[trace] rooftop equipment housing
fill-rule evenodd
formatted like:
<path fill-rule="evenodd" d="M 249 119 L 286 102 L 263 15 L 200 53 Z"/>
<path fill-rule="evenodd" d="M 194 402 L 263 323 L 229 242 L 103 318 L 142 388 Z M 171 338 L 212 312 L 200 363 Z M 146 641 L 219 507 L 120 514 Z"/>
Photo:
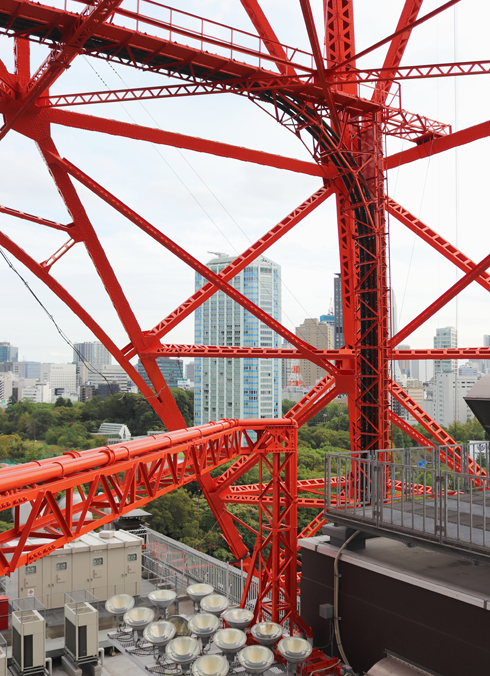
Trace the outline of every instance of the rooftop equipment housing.
<path fill-rule="evenodd" d="M 65 631 L 65 650 L 76 663 L 98 660 L 98 634 L 99 626 L 98 609 L 91 604 L 98 601 L 88 592 L 83 591 L 65 595 L 64 613 Z"/>
<path fill-rule="evenodd" d="M 21 674 L 33 674 L 45 672 L 46 651 L 45 646 L 45 620 L 42 614 L 44 607 L 36 598 L 32 597 L 28 599 L 18 599 L 12 602 L 13 609 L 12 618 L 12 656 L 14 665 Z"/>

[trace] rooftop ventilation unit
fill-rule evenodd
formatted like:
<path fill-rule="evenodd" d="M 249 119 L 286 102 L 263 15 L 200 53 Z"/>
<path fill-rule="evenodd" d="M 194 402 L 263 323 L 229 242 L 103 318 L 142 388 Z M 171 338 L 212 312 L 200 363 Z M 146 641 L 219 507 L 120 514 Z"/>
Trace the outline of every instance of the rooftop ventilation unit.
<path fill-rule="evenodd" d="M 98 659 L 98 610 L 85 600 L 80 602 L 65 602 L 64 608 L 65 630 L 65 650 L 72 658 L 77 663 L 96 660 Z"/>
<path fill-rule="evenodd" d="M 45 642 L 45 619 L 39 610 L 44 611 L 44 606 L 34 597 L 27 599 L 18 599 L 12 602 L 13 611 L 12 616 L 12 656 L 14 664 L 22 674 L 44 673 L 46 657 Z"/>

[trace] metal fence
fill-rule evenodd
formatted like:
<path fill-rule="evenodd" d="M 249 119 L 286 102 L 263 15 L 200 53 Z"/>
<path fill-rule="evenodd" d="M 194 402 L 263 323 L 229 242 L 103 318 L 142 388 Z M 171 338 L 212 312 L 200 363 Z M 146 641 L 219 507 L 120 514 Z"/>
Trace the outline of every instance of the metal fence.
<path fill-rule="evenodd" d="M 145 545 L 143 557 L 143 565 L 144 573 L 156 586 L 168 586 L 179 592 L 185 593 L 186 587 L 195 582 L 207 582 L 218 592 L 226 596 L 232 606 L 240 604 L 247 576 L 242 565 L 240 571 L 235 567 L 214 558 L 193 548 L 172 539 L 148 528 L 130 531 L 144 539 Z M 259 580 L 253 576 L 248 592 L 245 607 L 254 610 L 259 591 Z M 298 595 L 297 600 L 297 609 L 300 613 L 300 599 Z M 287 629 L 289 625 L 287 620 L 284 625 Z"/>
<path fill-rule="evenodd" d="M 335 516 L 384 530 L 412 534 L 445 545 L 455 545 L 490 554 L 490 532 L 487 536 L 487 522 L 490 527 L 489 479 L 484 471 L 489 465 L 490 444 L 486 442 L 473 442 L 464 445 L 442 446 L 434 450 L 425 447 L 394 449 L 363 454 L 355 453 L 328 453 L 325 459 L 325 512 L 328 518 L 335 520 Z"/>
<path fill-rule="evenodd" d="M 147 575 L 159 585 L 168 586 L 184 593 L 187 586 L 195 582 L 207 582 L 218 592 L 226 596 L 233 605 L 240 603 L 246 579 L 246 573 L 231 566 L 193 548 L 172 539 L 148 528 L 130 531 L 145 540 L 145 546 L 143 558 L 143 567 Z M 253 609 L 259 591 L 258 580 L 253 578 L 247 598 L 246 607 Z"/>

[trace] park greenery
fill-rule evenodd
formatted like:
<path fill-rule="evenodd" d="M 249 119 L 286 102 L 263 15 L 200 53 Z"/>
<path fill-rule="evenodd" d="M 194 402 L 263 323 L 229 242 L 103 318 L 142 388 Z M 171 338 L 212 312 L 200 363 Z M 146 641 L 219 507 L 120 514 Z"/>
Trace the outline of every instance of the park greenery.
<path fill-rule="evenodd" d="M 104 399 L 98 396 L 86 403 L 73 402 L 60 397 L 55 404 L 35 404 L 26 400 L 19 402 L 11 400 L 5 411 L 0 410 L 0 462 L 13 463 L 30 461 L 61 454 L 71 449 L 87 449 L 104 445 L 107 439 L 96 434 L 102 422 L 121 423 L 126 424 L 134 436 L 144 435 L 151 430 L 165 430 L 162 422 L 141 394 L 118 394 Z M 223 560 L 233 559 L 217 523 L 196 482 L 191 484 L 156 499 L 145 508 L 153 515 L 148 519 L 151 527 L 161 533 Z M 298 480 L 324 477 L 325 454 L 350 450 L 349 421 L 347 404 L 332 402 L 298 430 Z M 238 528 L 249 551 L 253 550 L 258 521 L 257 509 L 253 506 L 241 504 L 230 504 L 227 509 L 247 526 Z M 464 424 L 455 423 L 446 430 L 458 443 L 485 439 L 484 431 L 475 418 Z M 172 388 L 172 393 L 188 427 L 193 425 L 193 392 Z M 415 446 L 413 439 L 394 427 L 391 431 L 391 448 Z M 298 520 L 298 534 L 318 515 L 318 509 L 299 509 Z M 236 480 L 240 484 L 253 484 L 259 482 L 259 468 L 255 466 Z M 0 516 L 0 532 L 12 527 L 10 512 L 2 512 Z M 294 402 L 283 400 L 283 415 L 293 406 Z M 430 435 L 419 425 L 414 427 L 427 439 Z M 313 494 L 301 493 L 302 497 L 320 497 Z M 228 467 L 213 471 L 213 475 L 218 475 Z"/>

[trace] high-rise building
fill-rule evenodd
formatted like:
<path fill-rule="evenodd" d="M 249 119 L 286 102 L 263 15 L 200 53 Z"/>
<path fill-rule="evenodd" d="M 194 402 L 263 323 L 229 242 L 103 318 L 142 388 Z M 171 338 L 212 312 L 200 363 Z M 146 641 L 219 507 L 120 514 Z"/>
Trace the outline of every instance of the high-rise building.
<path fill-rule="evenodd" d="M 158 357 L 156 362 L 168 386 L 174 388 L 178 387 L 178 381 L 184 377 L 184 363 L 182 359 L 163 357 Z M 136 367 L 139 374 L 145 381 L 148 386 L 152 387 L 151 383 L 142 363 L 139 360 Z M 126 374 L 126 380 L 130 380 L 129 379 Z"/>
<path fill-rule="evenodd" d="M 448 349 L 457 347 L 457 332 L 455 327 L 436 328 L 436 336 L 434 336 L 434 349 Z M 457 360 L 447 359 L 449 360 L 436 360 L 434 363 L 434 373 L 436 376 L 441 373 L 457 372 Z"/>
<path fill-rule="evenodd" d="M 18 347 L 13 346 L 8 342 L 0 342 L 0 362 L 18 362 Z"/>
<path fill-rule="evenodd" d="M 343 348 L 345 344 L 343 319 L 342 289 L 340 272 L 335 274 L 334 281 L 334 349 L 339 349 Z"/>
<path fill-rule="evenodd" d="M 75 392 L 77 388 L 77 383 L 76 364 L 55 364 L 49 363 L 47 364 L 41 364 L 40 375 L 40 379 L 41 383 L 47 384 L 52 391 L 64 389 L 64 396 Z"/>
<path fill-rule="evenodd" d="M 320 315 L 320 322 L 322 322 L 326 323 L 332 327 L 333 330 L 335 326 L 335 316 L 333 313 L 331 314 Z"/>
<path fill-rule="evenodd" d="M 206 358 L 195 358 L 194 420 L 196 425 L 223 418 L 276 418 L 281 416 L 281 360 L 249 358 L 244 359 Z M 280 337 L 241 306 L 234 302 L 224 292 L 218 291 L 195 311 L 195 344 L 203 344 L 251 347 L 280 348 Z M 262 255 L 234 277 L 230 284 L 277 321 L 281 322 L 281 267 Z M 206 264 L 217 275 L 235 259 L 224 254 L 218 254 Z M 196 291 L 208 281 L 196 273 Z"/>
<path fill-rule="evenodd" d="M 194 360 L 185 365 L 185 378 L 191 382 L 193 383 L 194 382 L 195 372 L 195 367 Z"/>
<path fill-rule="evenodd" d="M 316 318 L 306 318 L 300 326 L 296 328 L 296 335 L 304 341 L 318 349 L 333 349 L 334 339 L 334 335 L 331 325 L 325 322 L 321 322 Z M 302 375 L 307 387 L 311 388 L 321 379 L 325 376 L 326 371 L 317 365 L 307 360 L 301 360 L 300 365 Z"/>
<path fill-rule="evenodd" d="M 83 361 L 87 362 L 96 369 L 100 369 L 101 366 L 112 364 L 112 358 L 110 353 L 100 341 L 91 341 L 93 342 L 74 343 L 73 361 L 74 363 L 83 362 Z"/>
<path fill-rule="evenodd" d="M 490 360 L 486 359 L 483 359 L 485 360 L 482 360 L 482 371 L 485 375 L 486 374 L 490 373 Z M 486 347 L 490 347 L 490 334 L 485 334 L 483 337 L 483 346 Z"/>
<path fill-rule="evenodd" d="M 475 417 L 463 399 L 478 380 L 477 376 L 459 376 L 454 372 L 443 372 L 436 375 L 432 390 L 428 392 L 428 397 L 420 404 L 423 408 L 438 424 L 446 427 L 452 424 L 455 420 L 464 424 L 469 419 Z"/>

